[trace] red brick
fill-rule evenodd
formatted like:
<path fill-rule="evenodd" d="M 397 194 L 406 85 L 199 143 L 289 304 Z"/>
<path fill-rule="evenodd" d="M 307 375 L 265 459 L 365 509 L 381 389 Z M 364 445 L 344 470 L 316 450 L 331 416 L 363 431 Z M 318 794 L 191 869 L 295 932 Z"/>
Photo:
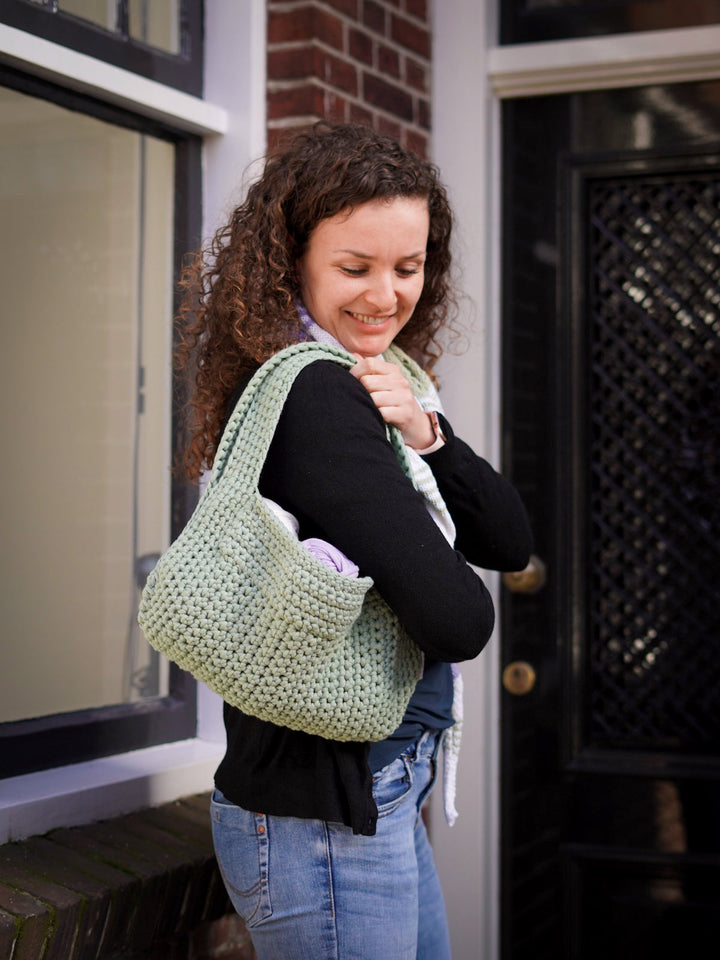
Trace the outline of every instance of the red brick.
<path fill-rule="evenodd" d="M 208 795 L 153 810 L 150 816 L 135 814 L 100 824 L 54 832 L 50 835 L 0 847 L 0 957 L 13 956 L 14 960 L 93 960 L 101 956 L 143 957 L 166 960 L 188 960 L 188 931 L 231 910 L 214 857 L 207 815 Z M 241 960 L 251 960 L 247 950 Z"/>
<path fill-rule="evenodd" d="M 7 846 L 11 854 L 2 857 L 2 874 L 3 882 L 34 899 L 52 908 L 53 924 L 52 937 L 42 956 L 48 960 L 66 960 L 74 954 L 82 916 L 86 909 L 86 897 L 65 885 L 65 881 L 57 882 L 50 880 L 15 862 L 17 846 L 13 844 Z M 22 946 L 24 939 L 22 935 L 19 940 Z"/>
<path fill-rule="evenodd" d="M 427 22 L 428 20 L 427 0 L 405 0 L 405 9 L 407 13 L 420 19 Z"/>
<path fill-rule="evenodd" d="M 172 805 L 165 805 L 159 808 L 153 808 L 143 811 L 143 818 L 148 824 L 153 823 L 182 841 L 186 839 L 200 843 L 209 854 L 213 853 L 211 833 L 208 828 L 209 820 L 207 810 L 201 811 L 186 807 L 182 807 L 176 802 Z"/>
<path fill-rule="evenodd" d="M 363 23 L 371 30 L 381 35 L 386 35 L 386 9 L 374 0 L 363 0 Z"/>
<path fill-rule="evenodd" d="M 341 89 L 352 95 L 357 95 L 358 84 L 357 67 L 349 61 L 326 52 L 316 47 L 305 46 L 299 48 L 272 50 L 268 52 L 267 68 L 269 80 L 305 80 L 312 77 Z"/>
<path fill-rule="evenodd" d="M 413 120 L 413 104 L 411 96 L 403 90 L 382 78 L 366 73 L 363 81 L 364 99 L 369 105 L 377 107 L 408 121 Z"/>
<path fill-rule="evenodd" d="M 315 20 L 315 34 L 316 38 L 341 51 L 343 48 L 343 24 L 341 20 L 323 10 L 317 10 Z"/>
<path fill-rule="evenodd" d="M 268 34 L 267 39 L 268 45 L 280 43 L 311 39 L 313 35 L 313 24 L 315 12 L 314 8 L 308 6 L 290 11 L 274 11 L 270 9 L 268 15 Z"/>
<path fill-rule="evenodd" d="M 319 79 L 354 96 L 358 94 L 358 76 L 357 67 L 348 61 L 324 52 L 319 65 L 322 72 L 317 75 Z"/>
<path fill-rule="evenodd" d="M 55 843 L 45 837 L 33 837 L 22 844 L 30 863 L 35 863 L 38 870 L 42 869 L 49 879 L 62 880 L 69 886 L 85 895 L 88 900 L 83 916 L 84 935 L 88 947 L 92 940 L 91 924 L 94 910 L 104 911 L 102 923 L 102 949 L 109 955 L 118 951 L 125 940 L 128 927 L 127 918 L 134 910 L 135 901 L 139 894 L 140 885 L 136 878 L 101 861 Z M 89 955 L 95 956 L 98 950 Z"/>
<path fill-rule="evenodd" d="M 408 85 L 422 92 L 428 92 L 428 69 L 427 67 L 408 57 L 405 63 L 405 77 Z"/>
<path fill-rule="evenodd" d="M 348 100 L 329 91 L 325 93 L 323 108 L 323 119 L 329 120 L 335 122 L 347 122 L 349 111 Z"/>
<path fill-rule="evenodd" d="M 187 817 L 203 824 L 207 825 L 209 821 L 209 806 L 208 795 L 202 793 L 185 797 L 175 802 L 172 806 L 179 813 L 184 817 Z M 162 810 L 168 809 L 163 805 Z"/>
<path fill-rule="evenodd" d="M 430 34 L 428 29 L 419 27 L 405 18 L 392 14 L 391 36 L 393 40 L 423 57 L 429 59 L 431 51 Z"/>
<path fill-rule="evenodd" d="M 119 948 L 121 944 L 119 937 L 112 941 L 108 931 L 112 925 L 110 915 L 116 915 L 115 900 L 107 884 L 85 872 L 86 864 L 81 861 L 82 867 L 77 869 L 77 858 L 73 859 L 73 854 L 43 838 L 34 838 L 30 841 L 22 844 L 9 844 L 2 848 L 4 871 L 20 868 L 16 876 L 16 882 L 27 888 L 26 884 L 20 880 L 21 871 L 25 871 L 25 875 L 42 875 L 45 880 L 55 885 L 55 889 L 64 889 L 74 892 L 67 902 L 55 904 L 59 907 L 68 906 L 72 909 L 78 896 L 81 901 L 81 918 L 76 931 L 76 958 L 87 958 L 101 955 L 100 944 L 107 953 Z M 133 879 L 125 875 L 123 880 L 130 883 Z"/>
<path fill-rule="evenodd" d="M 267 103 L 268 119 L 280 119 L 294 116 L 311 115 L 321 117 L 323 112 L 323 91 L 319 86 L 308 84 L 277 91 L 268 92 Z"/>
<path fill-rule="evenodd" d="M 187 828 L 182 836 L 174 835 L 166 824 L 162 824 L 148 820 L 144 810 L 140 813 L 130 814 L 124 817 L 121 822 L 122 829 L 132 837 L 141 839 L 149 850 L 155 849 L 154 856 L 157 862 L 166 862 L 170 867 L 181 866 L 189 862 L 199 865 L 212 856 L 212 848 L 208 843 L 209 838 L 206 831 L 202 834 Z"/>
<path fill-rule="evenodd" d="M 327 5 L 350 18 L 358 20 L 358 8 L 359 4 L 358 0 L 325 0 Z"/>
<path fill-rule="evenodd" d="M 318 51 L 316 47 L 308 45 L 289 49 L 268 50 L 267 63 L 268 80 L 291 80 L 304 78 L 317 75 L 317 67 Z"/>
<path fill-rule="evenodd" d="M 371 37 L 366 33 L 352 28 L 349 33 L 349 53 L 351 57 L 368 65 L 372 65 L 373 59 L 373 43 Z"/>
<path fill-rule="evenodd" d="M 280 11 L 269 11 L 268 28 L 268 45 L 314 39 L 320 40 L 337 49 L 342 49 L 343 37 L 343 24 L 339 18 L 325 10 L 312 5 L 309 5 L 290 10 Z"/>
<path fill-rule="evenodd" d="M 350 122 L 363 124 L 369 127 L 373 127 L 373 112 L 361 105 L 356 103 L 351 103 L 349 117 Z"/>
<path fill-rule="evenodd" d="M 379 45 L 378 50 L 378 69 L 382 74 L 398 78 L 400 77 L 400 57 L 397 51 L 384 45 Z"/>
<path fill-rule="evenodd" d="M 21 946 L 12 956 L 19 956 L 29 960 L 34 956 L 38 957 L 42 955 L 52 928 L 52 909 L 38 899 L 0 883 L 0 907 L 9 914 L 16 917 Z"/>
<path fill-rule="evenodd" d="M 406 130 L 405 135 L 407 148 L 413 151 L 423 158 L 427 158 L 428 152 L 428 137 L 413 130 Z"/>
<path fill-rule="evenodd" d="M 375 126 L 377 131 L 384 135 L 388 135 L 399 141 L 401 140 L 402 132 L 402 128 L 401 124 L 382 116 L 378 116 Z"/>
<path fill-rule="evenodd" d="M 15 944 L 16 944 L 19 932 L 20 922 L 15 918 L 1 910 L 0 911 L 0 956 L 12 957 Z"/>
<path fill-rule="evenodd" d="M 267 150 L 268 154 L 283 152 L 294 135 L 304 129 L 309 128 L 308 123 L 300 126 L 288 128 L 284 127 L 277 128 L 270 125 L 267 130 Z"/>
<path fill-rule="evenodd" d="M 416 103 L 417 111 L 417 124 L 426 130 L 431 130 L 431 117 L 429 101 L 423 98 L 419 98 Z"/>

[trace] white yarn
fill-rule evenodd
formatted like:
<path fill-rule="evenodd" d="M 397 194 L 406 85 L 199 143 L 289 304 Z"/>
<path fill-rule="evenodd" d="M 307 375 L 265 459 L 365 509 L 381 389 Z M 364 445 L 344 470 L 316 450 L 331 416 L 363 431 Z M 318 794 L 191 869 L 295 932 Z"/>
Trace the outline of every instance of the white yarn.
<path fill-rule="evenodd" d="M 452 715 L 455 724 L 444 731 L 442 739 L 443 753 L 443 800 L 444 814 L 449 827 L 455 823 L 458 813 L 455 805 L 458 764 L 462 733 L 463 707 L 463 681 L 459 666 L 453 663 L 453 692 Z M 406 450 L 412 473 L 413 484 L 423 498 L 428 512 L 450 545 L 455 546 L 456 530 L 452 518 L 440 493 L 430 467 L 419 453 L 407 445 Z M 310 317 L 303 305 L 298 303 L 298 311 L 305 330 L 311 339 L 344 349 L 340 343 Z M 415 396 L 423 412 L 443 411 L 437 389 L 429 382 L 427 392 L 421 397 Z M 402 368 L 402 354 L 394 354 L 391 346 L 383 357 Z"/>

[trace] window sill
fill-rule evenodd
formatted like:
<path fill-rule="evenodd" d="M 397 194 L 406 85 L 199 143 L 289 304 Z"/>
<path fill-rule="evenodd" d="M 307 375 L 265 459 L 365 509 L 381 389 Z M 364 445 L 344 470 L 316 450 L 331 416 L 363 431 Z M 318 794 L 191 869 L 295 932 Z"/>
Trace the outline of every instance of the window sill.
<path fill-rule="evenodd" d="M 512 44 L 490 48 L 488 56 L 489 76 L 495 94 L 501 98 L 534 96 L 626 86 L 639 86 L 716 79 L 720 72 L 718 53 L 720 45 L 720 26 L 700 26 L 576 39 Z"/>
<path fill-rule="evenodd" d="M 43 78 L 201 136 L 226 133 L 228 128 L 228 115 L 226 109 L 170 87 L 4 24 L 0 24 L 0 61 Z"/>
<path fill-rule="evenodd" d="M 0 844 L 38 834 L 59 827 L 68 827 L 117 816 L 142 808 L 172 801 L 180 797 L 209 790 L 212 785 L 214 771 L 224 753 L 224 742 L 197 738 L 139 750 L 120 755 L 21 776 L 0 781 Z"/>

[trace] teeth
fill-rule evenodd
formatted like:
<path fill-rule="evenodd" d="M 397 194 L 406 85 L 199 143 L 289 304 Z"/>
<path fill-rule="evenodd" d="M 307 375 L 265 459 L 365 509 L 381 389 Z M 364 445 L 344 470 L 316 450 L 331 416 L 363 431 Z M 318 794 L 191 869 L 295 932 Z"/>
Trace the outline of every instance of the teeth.
<path fill-rule="evenodd" d="M 377 317 L 351 312 L 351 315 L 356 319 L 364 323 L 371 325 L 380 325 L 387 321 L 388 317 Z"/>

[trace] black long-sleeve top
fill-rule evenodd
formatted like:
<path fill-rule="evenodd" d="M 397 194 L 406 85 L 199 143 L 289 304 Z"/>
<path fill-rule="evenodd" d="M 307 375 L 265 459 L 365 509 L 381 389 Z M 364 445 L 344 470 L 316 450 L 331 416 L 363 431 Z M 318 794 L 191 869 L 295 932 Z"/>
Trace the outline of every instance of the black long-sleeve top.
<path fill-rule="evenodd" d="M 429 661 L 451 662 L 472 659 L 480 653 L 493 631 L 493 604 L 483 581 L 467 563 L 488 569 L 519 570 L 526 566 L 532 542 L 525 511 L 514 488 L 453 434 L 443 419 L 447 444 L 426 457 L 457 529 L 456 550 L 447 543 L 409 479 L 405 476 L 386 437 L 385 425 L 367 390 L 344 367 L 322 359 L 303 369 L 292 387 L 281 416 L 261 475 L 260 492 L 298 517 L 301 538 L 319 537 L 333 544 L 360 566 L 360 575 L 368 575 Z M 316 818 L 345 823 L 361 834 L 374 835 L 377 816 L 368 761 L 369 744 L 335 742 L 277 726 L 245 715 L 226 704 L 227 752 L 215 776 L 216 785 L 228 799 L 244 808 L 268 814 Z"/>

